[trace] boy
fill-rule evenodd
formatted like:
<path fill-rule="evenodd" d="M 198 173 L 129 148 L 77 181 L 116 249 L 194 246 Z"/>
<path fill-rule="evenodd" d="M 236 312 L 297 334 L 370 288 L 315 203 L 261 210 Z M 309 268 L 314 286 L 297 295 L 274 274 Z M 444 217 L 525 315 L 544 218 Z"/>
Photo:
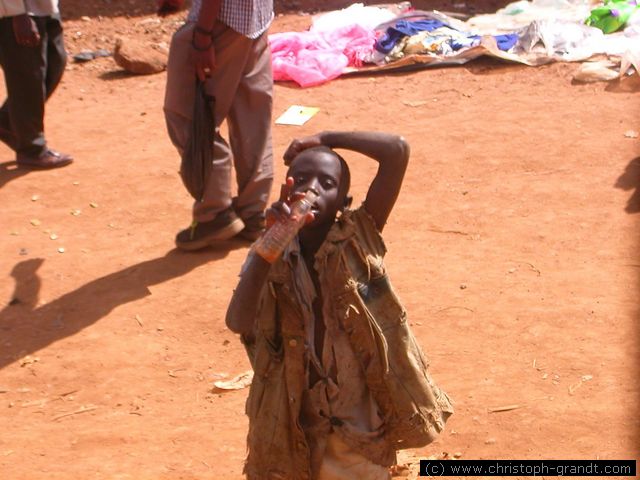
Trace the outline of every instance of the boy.
<path fill-rule="evenodd" d="M 406 313 L 390 285 L 382 260 L 386 250 L 380 235 L 398 195 L 409 158 L 409 146 L 400 136 L 370 132 L 326 132 L 292 142 L 284 157 L 289 169 L 281 198 L 267 212 L 268 225 L 289 213 L 288 202 L 313 189 L 319 195 L 302 230 L 272 265 L 254 252 L 248 257 L 228 309 L 226 320 L 229 329 L 240 334 L 255 372 L 246 407 L 249 418 L 248 455 L 245 472 L 249 479 L 319 480 L 387 479 L 397 450 L 422 446 L 433 440 L 452 411 L 449 399 L 431 380 L 424 357 L 408 327 Z M 349 168 L 334 148 L 350 149 L 376 160 L 379 165 L 362 207 L 349 211 Z"/>

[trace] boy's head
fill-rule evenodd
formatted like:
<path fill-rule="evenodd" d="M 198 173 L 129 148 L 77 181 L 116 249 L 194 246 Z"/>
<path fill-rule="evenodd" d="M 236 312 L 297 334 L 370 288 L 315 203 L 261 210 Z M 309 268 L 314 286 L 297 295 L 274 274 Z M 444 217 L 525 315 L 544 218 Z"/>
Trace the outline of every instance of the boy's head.
<path fill-rule="evenodd" d="M 345 160 L 338 154 L 328 147 L 320 146 L 304 150 L 292 160 L 287 173 L 287 177 L 292 177 L 294 181 L 291 194 L 304 193 L 309 190 L 313 190 L 319 195 L 312 210 L 315 216 L 312 225 L 321 225 L 327 223 L 333 223 L 338 212 L 342 211 L 350 205 L 352 199 L 348 195 L 350 184 L 350 170 Z"/>

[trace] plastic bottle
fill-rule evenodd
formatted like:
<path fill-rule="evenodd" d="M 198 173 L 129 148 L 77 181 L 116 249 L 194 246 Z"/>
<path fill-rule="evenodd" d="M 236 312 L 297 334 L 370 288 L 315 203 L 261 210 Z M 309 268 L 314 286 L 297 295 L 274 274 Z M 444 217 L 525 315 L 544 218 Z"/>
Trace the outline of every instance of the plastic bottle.
<path fill-rule="evenodd" d="M 278 222 L 273 225 L 254 246 L 255 251 L 269 263 L 273 263 L 282 253 L 304 224 L 307 215 L 311 210 L 313 204 L 317 198 L 317 194 L 309 189 L 304 197 L 296 201 L 290 206 L 291 214 L 287 219 Z"/>

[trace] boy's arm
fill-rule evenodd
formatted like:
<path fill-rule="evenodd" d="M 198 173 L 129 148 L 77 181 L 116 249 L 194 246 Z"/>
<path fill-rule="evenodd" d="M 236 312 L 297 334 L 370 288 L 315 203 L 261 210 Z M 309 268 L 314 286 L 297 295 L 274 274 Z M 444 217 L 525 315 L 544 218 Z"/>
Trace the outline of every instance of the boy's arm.
<path fill-rule="evenodd" d="M 379 132 L 339 132 L 330 131 L 293 141 L 285 155 L 285 163 L 289 164 L 302 150 L 316 146 L 323 145 L 333 149 L 348 149 L 365 155 L 377 161 L 379 165 L 377 173 L 370 186 L 365 201 L 365 207 L 367 211 L 373 218 L 379 231 L 382 231 L 398 196 L 402 183 L 408 162 L 410 150 L 408 143 L 400 136 L 394 134 Z"/>
<path fill-rule="evenodd" d="M 232 296 L 226 315 L 226 325 L 232 332 L 247 336 L 252 335 L 261 293 L 263 287 L 270 269 L 270 264 L 260 256 L 252 252 L 249 256 L 241 273 L 239 282 Z"/>

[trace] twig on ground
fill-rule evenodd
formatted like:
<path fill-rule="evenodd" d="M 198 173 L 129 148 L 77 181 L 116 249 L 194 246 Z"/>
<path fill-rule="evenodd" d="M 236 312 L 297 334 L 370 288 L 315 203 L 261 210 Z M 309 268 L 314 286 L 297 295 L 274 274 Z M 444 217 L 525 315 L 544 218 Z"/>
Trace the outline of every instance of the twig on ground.
<path fill-rule="evenodd" d="M 54 421 L 70 416 L 84 413 L 95 410 L 99 407 L 95 406 L 90 406 L 88 407 L 84 407 L 72 412 L 67 413 L 63 414 L 57 416 L 52 419 Z"/>
<path fill-rule="evenodd" d="M 522 405 L 517 404 L 513 404 L 511 405 L 507 405 L 495 407 L 492 407 L 488 408 L 488 412 L 491 413 L 495 413 L 509 411 L 525 407 Z"/>
<path fill-rule="evenodd" d="M 466 310 L 472 313 L 475 313 L 475 310 L 466 307 L 458 306 L 450 306 L 435 311 L 436 314 L 445 311 L 452 309 L 461 309 Z"/>

